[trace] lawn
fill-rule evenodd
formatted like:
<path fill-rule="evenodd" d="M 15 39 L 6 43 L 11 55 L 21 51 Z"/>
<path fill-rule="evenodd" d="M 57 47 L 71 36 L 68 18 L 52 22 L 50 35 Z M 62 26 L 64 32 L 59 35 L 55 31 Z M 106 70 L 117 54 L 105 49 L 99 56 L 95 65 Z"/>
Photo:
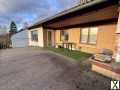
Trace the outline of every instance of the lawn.
<path fill-rule="evenodd" d="M 70 51 L 69 49 L 59 48 L 47 47 L 47 49 L 60 54 L 67 56 L 79 61 L 87 59 L 92 56 L 91 54 L 79 51 Z"/>

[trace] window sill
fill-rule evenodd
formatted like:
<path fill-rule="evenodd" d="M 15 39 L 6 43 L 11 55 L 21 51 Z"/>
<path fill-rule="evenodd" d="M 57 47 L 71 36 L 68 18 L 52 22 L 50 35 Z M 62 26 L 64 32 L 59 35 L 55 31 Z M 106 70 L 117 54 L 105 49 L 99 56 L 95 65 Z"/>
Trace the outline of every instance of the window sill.
<path fill-rule="evenodd" d="M 80 42 L 79 44 L 89 45 L 96 46 L 97 44 L 86 43 L 82 43 Z"/>
<path fill-rule="evenodd" d="M 34 42 L 39 42 L 37 41 L 31 41 Z"/>

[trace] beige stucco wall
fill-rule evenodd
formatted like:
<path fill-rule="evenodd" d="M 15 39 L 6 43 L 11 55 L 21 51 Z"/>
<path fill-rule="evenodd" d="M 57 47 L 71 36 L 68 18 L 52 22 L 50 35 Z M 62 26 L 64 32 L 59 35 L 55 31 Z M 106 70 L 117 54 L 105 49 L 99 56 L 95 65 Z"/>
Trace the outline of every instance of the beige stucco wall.
<path fill-rule="evenodd" d="M 98 38 L 97 43 L 97 47 L 98 49 L 105 48 L 113 50 L 115 52 L 117 42 L 116 44 L 116 33 L 115 35 L 117 25 L 115 24 L 108 24 L 110 25 L 105 25 L 99 26 Z"/>
<path fill-rule="evenodd" d="M 96 45 L 85 44 L 81 44 L 80 42 L 79 46 L 80 46 L 82 51 L 93 53 L 98 53 L 102 50 L 100 49 L 106 48 L 107 49 L 111 49 L 115 54 L 116 49 L 115 51 L 116 47 L 116 33 L 115 35 L 116 29 L 116 24 L 106 24 L 108 25 L 103 25 L 95 26 L 98 28 L 97 41 Z"/>
<path fill-rule="evenodd" d="M 37 28 L 29 30 L 28 31 L 29 42 L 29 46 L 35 46 L 44 47 L 44 43 L 43 34 L 43 28 L 41 27 Z M 38 31 L 38 42 L 34 41 L 31 40 L 31 31 Z"/>

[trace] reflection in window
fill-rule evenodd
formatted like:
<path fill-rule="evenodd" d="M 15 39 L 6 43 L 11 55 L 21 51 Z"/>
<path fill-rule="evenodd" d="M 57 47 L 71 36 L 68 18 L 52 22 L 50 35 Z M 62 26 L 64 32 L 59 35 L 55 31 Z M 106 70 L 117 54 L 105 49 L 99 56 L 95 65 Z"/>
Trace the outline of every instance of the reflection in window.
<path fill-rule="evenodd" d="M 88 41 L 88 28 L 85 28 L 81 29 L 81 43 L 87 43 Z"/>
<path fill-rule="evenodd" d="M 97 40 L 97 38 L 98 28 L 94 27 L 90 27 L 92 28 L 82 28 L 81 31 L 81 36 L 80 41 L 81 43 L 92 44 L 96 44 Z"/>
<path fill-rule="evenodd" d="M 96 44 L 97 38 L 97 32 L 98 32 L 97 28 L 90 28 L 89 35 L 89 40 L 88 40 L 90 44 Z"/>
<path fill-rule="evenodd" d="M 61 30 L 60 33 L 60 41 L 68 41 L 69 39 L 69 35 L 66 29 L 66 32 L 65 30 Z"/>

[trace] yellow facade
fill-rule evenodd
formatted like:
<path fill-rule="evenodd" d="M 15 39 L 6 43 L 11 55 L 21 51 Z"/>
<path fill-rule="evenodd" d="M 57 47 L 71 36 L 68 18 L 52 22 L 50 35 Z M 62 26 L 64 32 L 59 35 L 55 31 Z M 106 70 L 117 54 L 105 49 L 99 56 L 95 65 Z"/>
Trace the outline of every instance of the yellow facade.
<path fill-rule="evenodd" d="M 95 45 L 87 44 L 82 44 L 80 41 L 80 29 L 82 28 L 75 28 L 67 29 L 68 35 L 69 33 L 69 38 L 68 42 L 71 42 L 76 43 L 76 50 L 79 50 L 90 53 L 97 53 L 101 51 L 101 49 L 105 48 L 107 49 L 111 49 L 115 54 L 116 42 L 116 33 L 115 35 L 116 29 L 116 24 L 106 24 L 108 25 L 104 25 L 94 26 L 98 28 L 97 39 L 97 43 Z M 57 30 L 55 34 L 55 43 L 61 43 L 60 38 L 60 30 Z"/>
<path fill-rule="evenodd" d="M 103 48 L 110 49 L 114 52 L 114 56 L 116 52 L 116 34 L 115 34 L 117 26 L 116 24 L 107 24 L 105 25 L 105 24 L 103 25 L 93 26 L 98 28 L 97 38 L 97 42 L 94 46 L 94 44 L 84 44 L 80 42 L 81 29 L 82 29 L 81 27 L 77 28 L 74 28 L 66 29 L 67 33 L 68 31 L 69 38 L 68 42 L 71 42 L 76 44 L 76 45 L 75 49 L 77 50 L 86 52 L 91 53 L 99 53 Z M 60 31 L 62 30 L 55 30 L 57 31 L 51 30 L 46 30 L 41 27 L 33 29 L 32 29 L 28 31 L 29 33 L 29 38 L 30 38 L 31 38 L 31 34 L 30 36 L 31 31 L 37 30 L 38 32 L 38 37 L 39 41 L 37 42 L 32 42 L 31 39 L 30 39 L 29 40 L 29 45 L 32 46 L 39 46 L 43 47 L 43 46 L 47 45 L 48 41 L 47 32 L 45 31 L 51 31 L 52 33 L 52 38 L 51 42 L 55 44 L 52 45 L 56 44 L 54 45 L 58 44 L 56 45 L 60 44 L 61 46 L 62 42 L 61 40 L 60 42 Z"/>
<path fill-rule="evenodd" d="M 29 46 L 35 46 L 44 47 L 44 38 L 42 25 L 41 27 L 29 30 L 28 33 L 29 42 Z M 38 35 L 38 41 L 32 41 L 31 37 L 32 39 L 31 32 L 33 31 L 37 31 Z"/>

